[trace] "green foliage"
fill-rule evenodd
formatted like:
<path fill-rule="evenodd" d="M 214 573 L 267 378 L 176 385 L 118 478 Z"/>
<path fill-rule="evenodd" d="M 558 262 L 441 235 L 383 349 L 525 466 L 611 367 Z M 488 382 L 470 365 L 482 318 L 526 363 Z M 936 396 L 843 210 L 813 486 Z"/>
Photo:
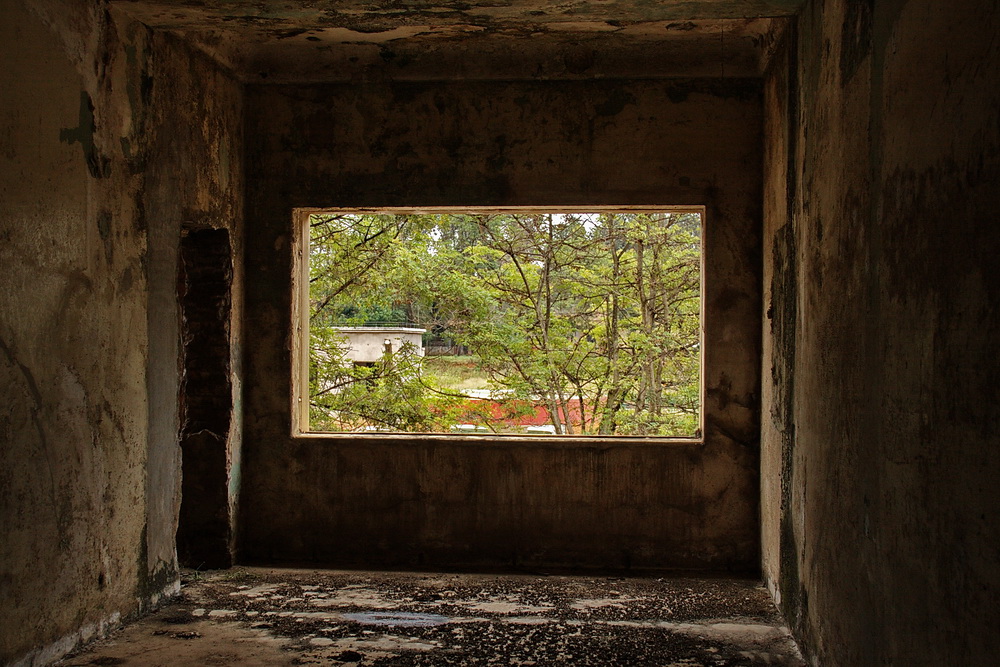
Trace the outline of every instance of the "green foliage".
<path fill-rule="evenodd" d="M 423 362 L 423 372 L 426 379 L 438 386 L 447 387 L 459 390 L 471 389 L 476 390 L 488 390 L 489 384 L 484 372 L 480 367 L 478 357 L 470 356 L 431 356 L 425 358 Z"/>
<path fill-rule="evenodd" d="M 436 392 L 421 379 L 421 358 L 411 345 L 404 345 L 399 351 L 384 355 L 371 366 L 357 365 L 346 359 L 343 335 L 330 328 L 320 328 L 314 335 L 313 353 L 310 360 L 310 426 L 316 431 L 355 431 L 378 430 L 432 432 L 444 430 L 452 423 L 450 414 L 459 397 Z"/>
<path fill-rule="evenodd" d="M 522 416 L 538 402 L 545 406 L 558 433 L 692 435 L 699 426 L 700 218 L 697 214 L 599 213 L 595 214 L 390 215 L 348 214 L 313 216 L 310 258 L 311 374 L 311 425 L 316 430 L 371 428 L 402 430 L 445 430 L 457 423 L 483 424 L 495 429 L 504 419 Z M 489 410 L 436 383 L 421 367 L 420 357 L 411 351 L 392 355 L 369 367 L 354 367 L 344 359 L 344 341 L 335 327 L 377 322 L 411 322 L 435 335 L 467 346 L 479 359 L 479 369 L 503 400 Z"/>

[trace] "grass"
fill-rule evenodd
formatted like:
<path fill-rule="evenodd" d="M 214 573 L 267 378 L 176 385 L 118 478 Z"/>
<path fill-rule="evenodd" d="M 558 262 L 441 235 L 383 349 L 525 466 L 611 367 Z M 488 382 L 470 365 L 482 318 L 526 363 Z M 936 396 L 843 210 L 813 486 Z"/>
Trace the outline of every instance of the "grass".
<path fill-rule="evenodd" d="M 486 375 L 479 367 L 478 357 L 472 356 L 429 356 L 424 358 L 423 365 L 425 375 L 441 387 L 457 390 L 480 389 L 485 389 L 489 387 Z"/>

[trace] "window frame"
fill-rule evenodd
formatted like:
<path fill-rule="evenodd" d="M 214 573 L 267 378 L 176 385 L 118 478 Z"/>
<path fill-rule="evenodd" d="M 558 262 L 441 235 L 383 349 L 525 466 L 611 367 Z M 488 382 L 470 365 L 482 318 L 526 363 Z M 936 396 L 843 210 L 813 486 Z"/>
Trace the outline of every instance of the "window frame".
<path fill-rule="evenodd" d="M 705 365 L 706 357 L 705 286 L 707 210 L 705 206 L 665 205 L 575 206 L 439 206 L 417 207 L 297 207 L 292 210 L 291 323 L 291 437 L 298 438 L 357 441 L 362 440 L 388 442 L 439 441 L 490 444 L 501 442 L 508 444 L 527 443 L 549 446 L 592 444 L 705 444 L 705 402 L 706 396 Z M 699 213 L 701 220 L 699 268 L 699 402 L 697 435 L 687 436 L 571 435 L 480 434 L 384 432 L 368 433 L 309 431 L 309 284 L 310 216 L 323 213 L 351 213 L 401 215 L 465 213 L 474 214 L 527 213 L 604 213 Z"/>

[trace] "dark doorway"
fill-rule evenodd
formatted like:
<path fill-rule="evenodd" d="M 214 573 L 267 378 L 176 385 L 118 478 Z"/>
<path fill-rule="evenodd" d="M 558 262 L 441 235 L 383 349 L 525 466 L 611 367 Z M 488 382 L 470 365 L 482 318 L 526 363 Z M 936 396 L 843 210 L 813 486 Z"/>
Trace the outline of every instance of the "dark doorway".
<path fill-rule="evenodd" d="M 230 325 L 233 266 L 228 229 L 187 229 L 181 238 L 178 284 L 181 319 L 182 349 L 182 377 L 180 389 L 182 468 L 182 497 L 177 538 L 178 557 L 182 565 L 197 568 L 218 568 L 232 566 L 233 544 L 229 492 L 229 436 L 232 412 Z"/>

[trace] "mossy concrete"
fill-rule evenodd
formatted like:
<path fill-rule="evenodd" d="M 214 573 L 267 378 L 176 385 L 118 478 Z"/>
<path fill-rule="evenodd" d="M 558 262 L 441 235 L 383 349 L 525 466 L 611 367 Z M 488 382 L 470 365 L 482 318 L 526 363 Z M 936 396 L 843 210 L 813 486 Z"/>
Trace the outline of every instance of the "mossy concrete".
<path fill-rule="evenodd" d="M 1000 504 L 995 489 L 1000 460 L 997 438 L 1000 410 L 992 397 L 997 381 L 998 298 L 996 196 L 1000 175 L 1000 97 L 993 82 L 1000 76 L 1000 48 L 994 36 L 1000 20 L 996 3 L 971 1 L 948 5 L 914 0 L 884 3 L 811 2 L 799 18 L 798 37 L 768 76 L 765 108 L 769 150 L 765 218 L 766 302 L 763 445 L 764 570 L 805 650 L 819 664 L 990 664 L 996 649 Z"/>

